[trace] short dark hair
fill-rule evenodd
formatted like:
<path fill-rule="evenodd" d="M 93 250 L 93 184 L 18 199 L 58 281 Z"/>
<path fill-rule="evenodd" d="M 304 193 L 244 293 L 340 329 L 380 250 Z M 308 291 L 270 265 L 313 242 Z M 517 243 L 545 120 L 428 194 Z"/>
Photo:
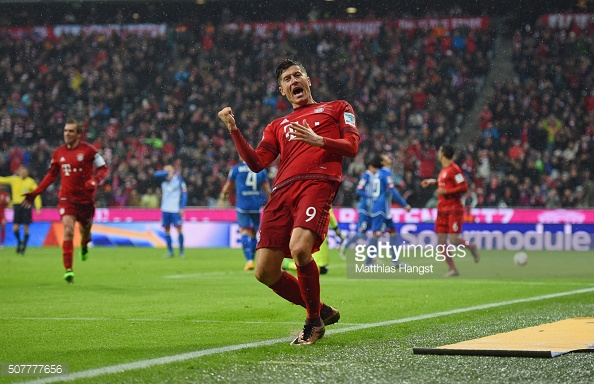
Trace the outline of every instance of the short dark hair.
<path fill-rule="evenodd" d="M 383 158 L 381 155 L 377 154 L 376 154 L 370 158 L 368 162 L 368 166 L 370 165 L 375 168 L 380 169 L 382 168 L 383 164 Z"/>
<path fill-rule="evenodd" d="M 451 160 L 453 158 L 455 151 L 453 146 L 449 144 L 443 144 L 441 147 L 441 151 L 444 157 Z"/>
<path fill-rule="evenodd" d="M 280 78 L 283 72 L 287 69 L 292 66 L 298 66 L 305 75 L 307 76 L 307 72 L 303 64 L 298 61 L 290 59 L 283 59 L 278 65 L 276 69 L 276 75 L 277 81 L 279 85 L 281 84 L 281 80 Z"/>

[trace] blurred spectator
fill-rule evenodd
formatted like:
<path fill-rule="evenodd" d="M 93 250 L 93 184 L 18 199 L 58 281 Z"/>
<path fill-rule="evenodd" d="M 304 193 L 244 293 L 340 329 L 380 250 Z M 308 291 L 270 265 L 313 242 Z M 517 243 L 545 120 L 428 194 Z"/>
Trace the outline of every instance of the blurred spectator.
<path fill-rule="evenodd" d="M 141 206 L 141 196 L 136 188 L 133 188 L 128 196 L 127 202 L 127 206 L 133 207 L 137 207 Z"/>
<path fill-rule="evenodd" d="M 575 198 L 572 190 L 568 188 L 564 188 L 566 189 L 563 189 L 563 193 L 560 199 L 560 203 L 561 207 L 566 208 L 571 208 L 575 206 L 576 204 Z"/>
<path fill-rule="evenodd" d="M 473 208 L 477 207 L 478 201 L 478 197 L 475 191 L 475 185 L 471 184 L 468 189 L 463 196 L 463 203 L 464 207 Z"/>
<path fill-rule="evenodd" d="M 437 208 L 437 205 L 438 201 L 436 192 L 434 191 L 432 196 L 426 202 L 424 207 L 427 208 Z"/>
<path fill-rule="evenodd" d="M 589 207 L 588 203 L 585 198 L 584 192 L 584 188 L 582 186 L 578 186 L 575 191 L 574 202 L 575 202 L 574 206 L 577 208 L 584 209 Z"/>
<path fill-rule="evenodd" d="M 111 207 L 125 207 L 127 204 L 127 199 L 128 197 L 123 187 L 118 187 L 120 188 L 117 188 L 115 193 L 112 197 L 110 204 Z"/>
<path fill-rule="evenodd" d="M 503 198 L 503 189 L 500 183 L 499 176 L 495 174 L 492 174 L 489 182 L 485 186 L 485 191 L 486 199 L 485 204 L 490 207 L 498 207 L 501 199 Z"/>
<path fill-rule="evenodd" d="M 548 192 L 546 196 L 545 205 L 546 208 L 560 208 L 561 206 L 561 201 L 556 189 L 552 187 Z"/>
<path fill-rule="evenodd" d="M 432 178 L 435 176 L 435 172 L 437 163 L 437 151 L 429 141 L 423 141 L 421 148 L 416 151 L 416 155 L 419 163 L 418 177 L 421 179 Z"/>
<path fill-rule="evenodd" d="M 154 191 L 152 187 L 148 187 L 146 193 L 141 196 L 140 205 L 141 207 L 148 208 L 158 208 L 160 205 L 160 201 L 159 197 Z"/>

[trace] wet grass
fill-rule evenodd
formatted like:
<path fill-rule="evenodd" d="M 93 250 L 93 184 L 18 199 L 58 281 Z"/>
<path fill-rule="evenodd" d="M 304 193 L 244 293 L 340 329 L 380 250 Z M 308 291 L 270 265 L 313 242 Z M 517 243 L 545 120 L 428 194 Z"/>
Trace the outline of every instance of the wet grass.
<path fill-rule="evenodd" d="M 341 322 L 327 328 L 327 336 L 312 347 L 289 346 L 291 336 L 301 328 L 305 313 L 303 309 L 285 302 L 255 280 L 251 272 L 244 272 L 242 251 L 225 249 L 189 249 L 185 259 L 162 259 L 163 250 L 143 248 L 94 248 L 88 261 L 75 260 L 75 284 L 68 285 L 62 280 L 61 251 L 56 248 L 31 248 L 24 258 L 6 249 L 0 253 L 3 275 L 0 279 L 0 361 L 4 363 L 57 362 L 67 363 L 70 373 L 81 375 L 75 382 L 94 383 L 347 383 L 588 382 L 594 374 L 591 353 L 574 353 L 552 359 L 414 355 L 412 347 L 433 347 L 573 317 L 590 316 L 594 313 L 594 280 L 577 275 L 541 276 L 547 269 L 536 260 L 572 258 L 580 271 L 590 264 L 591 253 L 531 254 L 527 267 L 517 267 L 510 263 L 511 254 L 484 250 L 480 264 L 460 264 L 462 279 L 444 279 L 438 276 L 431 279 L 346 279 L 346 265 L 332 250 L 330 273 L 321 277 L 322 299 L 342 312 Z M 509 269 L 511 273 L 500 272 L 498 279 L 483 279 L 498 266 Z M 18 382 L 37 378 L 2 375 L 0 382 Z M 548 298 L 542 296 L 591 288 L 593 290 Z M 129 369 L 121 366 L 128 363 L 137 364 Z M 510 303 L 521 298 L 529 301 Z M 445 265 L 435 265 L 445 271 Z"/>

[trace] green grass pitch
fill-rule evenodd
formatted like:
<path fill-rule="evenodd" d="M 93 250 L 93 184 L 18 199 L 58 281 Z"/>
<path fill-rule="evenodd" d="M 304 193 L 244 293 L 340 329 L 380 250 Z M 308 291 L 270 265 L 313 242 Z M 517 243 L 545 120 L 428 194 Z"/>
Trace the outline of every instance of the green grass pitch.
<path fill-rule="evenodd" d="M 331 250 L 330 273 L 321 276 L 322 300 L 342 311 L 340 323 L 327 327 L 327 335 L 314 346 L 289 346 L 291 338 L 302 326 L 306 311 L 283 300 L 242 270 L 244 262 L 241 250 L 221 249 L 187 249 L 185 259 L 163 259 L 163 249 L 135 248 L 92 248 L 88 261 L 74 260 L 75 284 L 64 283 L 60 248 L 30 248 L 23 258 L 10 249 L 0 250 L 0 363 L 68 363 L 70 373 L 80 375 L 72 382 L 83 383 L 442 383 L 480 382 L 493 383 L 590 382 L 594 374 L 593 354 L 575 353 L 551 359 L 413 355 L 412 347 L 432 347 L 573 317 L 590 317 L 594 315 L 594 252 L 531 252 L 527 267 L 513 266 L 511 251 L 483 251 L 481 263 L 475 265 L 469 259 L 459 263 L 460 278 L 442 279 L 445 263 L 436 263 L 441 272 L 432 279 L 346 279 L 346 263 L 340 260 L 336 250 Z M 20 377 L 1 375 L 0 382 L 52 382 L 55 377 Z"/>

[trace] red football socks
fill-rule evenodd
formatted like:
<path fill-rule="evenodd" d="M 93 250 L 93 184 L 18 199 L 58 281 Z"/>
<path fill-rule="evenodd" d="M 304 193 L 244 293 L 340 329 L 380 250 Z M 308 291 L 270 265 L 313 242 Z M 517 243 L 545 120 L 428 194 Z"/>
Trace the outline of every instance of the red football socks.
<path fill-rule="evenodd" d="M 297 266 L 298 281 L 299 287 L 307 312 L 307 319 L 320 319 L 320 293 L 319 270 L 314 258 L 309 263 L 303 266 Z"/>
<path fill-rule="evenodd" d="M 300 306 L 305 307 L 305 303 L 303 299 L 299 288 L 299 284 L 296 277 L 289 273 L 285 271 L 283 271 L 279 280 L 270 287 L 274 292 L 286 300 L 292 303 Z"/>
<path fill-rule="evenodd" d="M 306 308 L 305 302 L 301 294 L 301 292 L 297 278 L 291 274 L 285 271 L 283 271 L 280 279 L 274 284 L 270 288 L 277 294 L 286 300 L 292 303 Z M 319 305 L 319 311 L 323 307 L 323 303 L 320 300 Z"/>
<path fill-rule="evenodd" d="M 65 240 L 64 239 L 62 249 L 63 247 L 63 262 L 65 269 L 72 269 L 73 257 L 73 249 L 74 249 L 72 240 Z"/>
<path fill-rule="evenodd" d="M 459 238 L 459 244 L 463 244 L 465 247 L 469 248 L 471 245 L 472 244 L 468 241 L 460 237 Z"/>

